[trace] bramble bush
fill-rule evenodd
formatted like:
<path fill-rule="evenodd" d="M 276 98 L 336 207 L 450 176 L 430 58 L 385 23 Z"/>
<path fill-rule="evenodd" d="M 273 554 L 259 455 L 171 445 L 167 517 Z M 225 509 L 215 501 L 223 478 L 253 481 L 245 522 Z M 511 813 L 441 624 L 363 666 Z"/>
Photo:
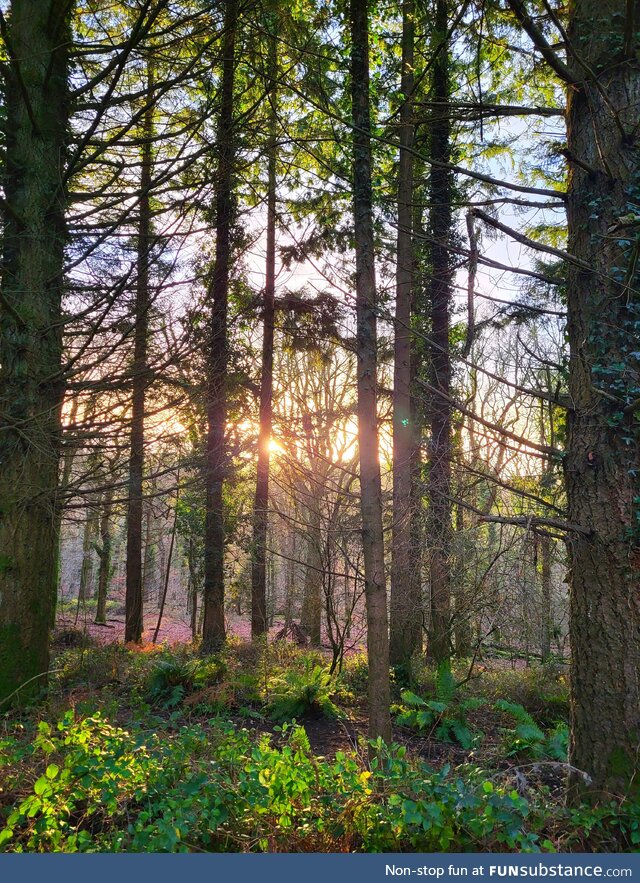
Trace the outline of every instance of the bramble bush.
<path fill-rule="evenodd" d="M 239 727 L 239 720 L 258 717 L 263 728 L 268 709 L 282 720 L 308 712 L 328 714 L 349 695 L 359 697 L 366 673 L 364 657 L 347 660 L 342 676 L 329 681 L 318 655 L 278 646 L 248 655 L 232 649 L 209 659 L 194 658 L 192 647 L 176 652 L 150 646 L 137 652 L 118 646 L 92 650 L 69 648 L 59 654 L 41 722 L 29 711 L 5 722 L 0 747 L 0 850 L 22 852 L 179 851 L 522 851 L 541 850 L 608 851 L 637 849 L 640 842 L 640 806 L 614 803 L 568 809 L 533 771 L 522 794 L 513 789 L 514 770 L 495 767 L 491 747 L 482 755 L 493 770 L 481 770 L 478 760 L 436 770 L 406 754 L 404 747 L 373 745 L 374 760 L 368 764 L 366 745 L 358 752 L 337 752 L 333 760 L 313 755 L 304 728 L 285 723 L 265 735 Z M 508 748 L 535 767 L 551 754 L 553 735 L 542 729 L 537 707 L 496 706 L 497 696 L 515 698 L 517 683 L 495 678 L 457 686 L 450 673 L 433 672 L 423 700 L 405 703 L 407 714 L 430 714 L 422 732 L 460 741 L 453 728 L 468 727 L 474 739 L 479 731 L 466 720 L 469 694 L 486 698 L 482 720 L 515 721 Z"/>
<path fill-rule="evenodd" d="M 640 810 L 626 807 L 569 810 L 530 802 L 493 777 L 472 766 L 435 771 L 423 763 L 409 760 L 403 747 L 374 745 L 375 759 L 366 766 L 356 754 L 338 752 L 332 761 L 313 755 L 304 728 L 284 725 L 274 735 L 255 736 L 223 719 L 212 719 L 207 726 L 183 726 L 175 730 L 169 721 L 164 731 L 126 730 L 110 723 L 99 714 L 77 719 L 70 710 L 55 727 L 41 721 L 31 743 L 8 738 L 0 744 L 5 793 L 16 795 L 15 803 L 3 811 L 0 849 L 21 852 L 94 852 L 99 851 L 184 852 L 194 850 L 219 851 L 523 851 L 552 850 L 559 840 L 584 848 L 589 841 L 606 843 L 608 849 L 638 843 Z"/>
<path fill-rule="evenodd" d="M 268 733 L 255 740 L 248 731 L 221 720 L 212 720 L 209 732 L 197 726 L 184 726 L 175 733 L 130 732 L 110 724 L 98 714 L 77 720 L 69 711 L 55 728 L 42 721 L 27 753 L 38 774 L 27 793 L 5 815 L 0 841 L 4 850 L 81 852 L 106 851 L 188 851 L 195 848 L 215 851 L 346 850 L 379 851 L 487 848 L 492 843 L 519 850 L 536 848 L 537 833 L 527 829 L 528 805 L 515 793 L 485 782 L 466 784 L 447 770 L 435 772 L 423 764 L 410 764 L 403 748 L 377 746 L 377 757 L 367 770 L 356 756 L 338 752 L 333 762 L 312 755 L 304 728 L 282 726 L 277 745 Z M 17 745 L 6 741 L 2 747 L 5 769 L 17 761 Z"/>

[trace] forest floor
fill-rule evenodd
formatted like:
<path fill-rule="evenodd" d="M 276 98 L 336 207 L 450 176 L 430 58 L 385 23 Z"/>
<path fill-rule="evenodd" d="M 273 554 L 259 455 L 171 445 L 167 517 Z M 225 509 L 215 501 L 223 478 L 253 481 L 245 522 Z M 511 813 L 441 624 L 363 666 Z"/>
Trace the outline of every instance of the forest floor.
<path fill-rule="evenodd" d="M 346 655 L 341 671 L 329 676 L 327 652 L 299 648 L 284 640 L 252 645 L 233 628 L 223 653 L 203 658 L 188 643 L 124 645 L 118 640 L 105 644 L 103 636 L 121 637 L 116 629 L 74 630 L 63 620 L 57 632 L 49 687 L 30 705 L 0 713 L 0 850 L 32 851 L 626 851 L 640 843 L 640 806 L 610 799 L 595 807 L 565 807 L 568 699 L 567 668 L 559 662 L 528 667 L 504 659 L 462 660 L 436 671 L 417 661 L 404 683 L 396 672 L 392 681 L 393 745 L 376 747 L 367 741 L 367 659 L 362 651 Z M 169 617 L 166 634 L 177 634 Z"/>
<path fill-rule="evenodd" d="M 107 616 L 105 625 L 99 625 L 94 622 L 95 612 L 95 603 L 89 603 L 84 607 L 74 604 L 66 605 L 57 617 L 57 633 L 69 630 L 84 632 L 100 645 L 124 642 L 125 620 L 122 608 L 116 608 L 117 612 Z M 145 627 L 142 638 L 144 643 L 154 643 L 167 646 L 182 645 L 191 642 L 191 627 L 188 616 L 181 610 L 169 609 L 162 618 L 156 641 L 152 641 L 156 630 L 158 616 L 157 611 L 148 612 L 145 616 Z M 244 641 L 251 641 L 251 623 L 247 616 L 228 614 L 226 618 L 226 626 L 229 635 Z M 350 653 L 364 649 L 365 644 L 363 635 L 359 634 L 348 643 L 346 652 Z M 273 640 L 284 624 L 284 617 L 276 617 L 268 633 L 269 639 Z"/>
<path fill-rule="evenodd" d="M 317 754 L 323 756 L 334 756 L 336 751 L 356 751 L 361 741 L 367 737 L 368 723 L 365 706 L 351 709 L 348 719 L 329 717 L 311 712 L 303 721 L 312 749 Z M 101 646 L 124 642 L 124 618 L 118 616 L 108 617 L 106 625 L 96 625 L 93 621 L 93 609 L 84 611 L 80 608 L 76 615 L 64 614 L 58 617 L 57 632 L 59 645 L 64 645 L 64 636 L 71 634 L 79 640 L 78 631 Z M 440 765 L 446 762 L 459 762 L 467 757 L 468 752 L 450 743 L 440 742 L 424 735 L 414 733 L 408 728 L 396 726 L 394 730 L 394 741 L 404 745 L 426 761 Z M 185 616 L 171 612 L 163 618 L 155 643 L 153 639 L 156 625 L 156 617 L 151 614 L 145 618 L 151 623 L 143 632 L 143 646 L 149 647 L 153 642 L 160 648 L 174 648 L 178 651 L 191 641 L 190 625 Z M 247 617 L 231 615 L 227 617 L 228 634 L 235 639 L 246 642 L 250 641 L 251 625 Z M 497 668 L 509 665 L 512 669 L 525 667 L 524 659 L 516 658 L 512 660 L 492 659 L 492 666 Z M 269 630 L 269 640 L 273 641 L 284 624 L 284 620 L 277 619 Z M 318 652 L 330 660 L 330 648 L 325 645 Z M 347 658 L 359 650 L 350 645 L 346 653 Z M 271 732 L 272 728 L 264 726 L 262 731 Z"/>
<path fill-rule="evenodd" d="M 351 708 L 347 718 L 327 717 L 313 711 L 305 716 L 303 724 L 314 752 L 323 756 L 334 756 L 336 751 L 357 750 L 360 743 L 367 738 L 368 724 L 365 702 L 359 707 Z M 120 616 L 109 617 L 106 625 L 97 625 L 93 620 L 93 609 L 80 610 L 73 615 L 66 613 L 58 616 L 55 642 L 62 649 L 65 645 L 65 636 L 71 636 L 72 642 L 81 643 L 83 634 L 92 643 L 105 647 L 115 644 L 124 644 L 124 618 Z M 405 746 L 417 756 L 437 766 L 447 763 L 459 763 L 469 758 L 470 751 L 451 742 L 434 739 L 432 732 L 421 733 L 397 724 L 393 729 L 394 742 Z M 149 652 L 174 650 L 178 653 L 191 642 L 190 624 L 184 615 L 170 611 L 163 618 L 155 641 L 153 640 L 156 627 L 157 615 L 149 614 L 146 618 L 146 627 L 143 633 L 142 645 Z M 529 678 L 535 682 L 537 668 L 531 668 L 524 657 L 515 654 L 509 658 L 505 656 L 495 656 L 475 664 L 475 681 L 488 671 L 529 671 Z M 231 614 L 226 621 L 228 634 L 231 639 L 249 643 L 251 635 L 251 625 L 248 617 Z M 268 641 L 273 641 L 284 626 L 284 619 L 277 618 L 268 633 Z M 345 652 L 346 659 L 364 651 L 364 645 L 360 641 L 357 646 L 350 645 Z M 497 740 L 484 733 L 483 746 L 493 755 Z M 325 643 L 314 652 L 329 662 L 331 657 L 330 647 Z M 554 669 L 558 674 L 566 670 L 566 666 L 562 662 Z M 482 716 L 477 709 L 474 717 L 479 720 Z M 494 722 L 489 721 L 489 730 L 495 729 Z M 263 731 L 270 732 L 272 728 L 265 726 Z M 567 713 L 563 707 L 562 716 L 566 718 Z"/>

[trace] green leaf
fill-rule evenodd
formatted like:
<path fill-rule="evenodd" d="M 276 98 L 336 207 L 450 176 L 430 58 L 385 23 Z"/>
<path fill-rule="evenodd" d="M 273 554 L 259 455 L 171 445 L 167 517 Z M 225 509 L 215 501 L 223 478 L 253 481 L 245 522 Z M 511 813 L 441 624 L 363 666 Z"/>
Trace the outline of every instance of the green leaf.
<path fill-rule="evenodd" d="M 525 724 L 520 724 L 515 728 L 515 732 L 518 737 L 524 741 L 529 742 L 539 742 L 544 740 L 544 733 L 536 724 L 523 723 Z"/>
<path fill-rule="evenodd" d="M 440 664 L 437 674 L 436 683 L 436 691 L 438 698 L 447 703 L 451 701 L 454 697 L 457 689 L 457 685 L 454 677 L 451 671 L 449 663 L 445 662 Z"/>
<path fill-rule="evenodd" d="M 59 766 L 55 764 L 50 764 L 47 768 L 45 774 L 47 778 L 51 780 L 56 778 L 59 772 Z"/>
<path fill-rule="evenodd" d="M 46 776 L 42 776 L 34 783 L 34 791 L 36 795 L 41 796 L 50 796 L 53 792 L 51 786 Z"/>
<path fill-rule="evenodd" d="M 415 719 L 417 724 L 420 729 L 422 729 L 432 724 L 434 719 L 433 714 L 429 711 L 421 711 L 417 713 Z"/>
<path fill-rule="evenodd" d="M 455 720 L 450 722 L 450 728 L 456 739 L 462 748 L 468 749 L 473 746 L 474 739 L 473 734 L 469 728 L 460 721 Z"/>
<path fill-rule="evenodd" d="M 32 795 L 22 803 L 20 808 L 22 812 L 26 813 L 27 817 L 30 818 L 34 817 L 42 808 L 42 802 L 39 797 Z"/>
<path fill-rule="evenodd" d="M 447 703 L 445 702 L 434 700 L 430 700 L 426 703 L 431 710 L 438 714 L 443 714 L 447 709 Z"/>
<path fill-rule="evenodd" d="M 425 706 L 427 703 L 420 697 L 408 689 L 401 692 L 401 697 L 404 702 L 410 705 L 421 706 Z"/>

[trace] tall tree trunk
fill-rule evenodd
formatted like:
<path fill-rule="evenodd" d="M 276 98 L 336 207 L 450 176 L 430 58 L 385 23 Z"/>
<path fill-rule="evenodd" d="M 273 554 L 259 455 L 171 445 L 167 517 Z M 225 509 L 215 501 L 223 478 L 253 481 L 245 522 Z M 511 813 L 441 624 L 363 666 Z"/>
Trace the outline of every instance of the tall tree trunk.
<path fill-rule="evenodd" d="M 421 575 L 412 558 L 412 489 L 414 442 L 412 403 L 412 341 L 411 328 L 414 281 L 412 221 L 413 215 L 413 139 L 414 39 L 415 30 L 413 0 L 404 0 L 402 7 L 403 20 L 401 89 L 403 102 L 400 112 L 400 136 L 395 328 L 393 406 L 393 512 L 390 622 L 390 660 L 393 664 L 407 666 L 420 641 L 419 595 Z"/>
<path fill-rule="evenodd" d="M 388 625 L 377 414 L 377 306 L 372 205 L 369 76 L 367 0 L 351 0 L 350 9 L 351 36 L 351 75 L 353 134 L 353 186 L 356 265 L 358 431 L 361 496 L 361 507 L 367 623 L 369 722 L 369 736 L 373 739 L 380 737 L 386 741 L 391 741 Z"/>
<path fill-rule="evenodd" d="M 188 592 L 190 621 L 190 625 L 192 641 L 195 641 L 197 634 L 198 612 L 198 586 L 199 580 L 194 555 L 194 546 L 193 539 L 190 537 L 188 547 L 187 560 L 189 577 L 188 582 Z"/>
<path fill-rule="evenodd" d="M 152 641 L 155 644 L 157 640 L 163 618 L 170 578 L 171 569 L 178 517 L 177 513 L 178 507 L 180 488 L 178 474 L 177 481 L 178 487 L 176 497 L 176 510 L 173 521 L 167 558 L 165 567 L 161 571 L 163 581 L 161 590 L 158 617 Z"/>
<path fill-rule="evenodd" d="M 569 410 L 566 467 L 569 520 L 590 530 L 590 535 L 575 533 L 570 536 L 570 630 L 572 657 L 572 710 L 571 763 L 591 776 L 597 789 L 640 796 L 640 537 L 639 524 L 640 429 L 637 407 L 640 378 L 635 358 L 640 330 L 640 239 L 637 226 L 640 209 L 640 155 L 638 147 L 638 121 L 640 117 L 640 69 L 637 62 L 638 33 L 633 26 L 633 3 L 620 0 L 576 0 L 570 8 L 569 40 L 586 64 L 573 63 L 574 75 L 583 83 L 568 90 L 567 122 L 570 165 L 568 220 L 570 253 L 592 268 L 588 271 L 570 264 L 568 279 L 569 393 L 573 407 Z M 631 209 L 637 227 L 625 226 Z"/>
<path fill-rule="evenodd" d="M 423 383 L 427 380 L 428 356 L 427 349 L 429 318 L 425 301 L 427 288 L 425 270 L 428 255 L 427 232 L 424 223 L 424 204 L 427 200 L 424 163 L 417 164 L 414 156 L 414 202 L 413 206 L 414 256 L 414 282 L 411 312 L 413 332 L 411 343 L 411 418 L 413 433 L 413 446 L 411 460 L 411 490 L 410 525 L 411 543 L 410 552 L 414 578 L 416 579 L 415 596 L 416 605 L 414 613 L 416 620 L 417 637 L 416 652 L 421 652 L 425 622 L 425 600 L 423 592 L 425 552 L 425 469 L 423 449 L 427 419 Z M 414 146 L 426 152 L 429 148 L 424 144 L 425 136 L 416 123 L 414 130 Z"/>
<path fill-rule="evenodd" d="M 49 666 L 49 634 L 56 600 L 59 530 L 57 490 L 61 432 L 61 407 L 64 390 L 61 375 L 62 342 L 61 331 L 66 194 L 63 186 L 67 148 L 68 106 L 68 67 L 71 3 L 67 0 L 12 0 L 5 30 L 4 124 L 3 221 L 0 322 L 0 620 L 0 703 L 25 683 L 20 698 L 41 688 Z"/>
<path fill-rule="evenodd" d="M 640 329 L 640 239 L 637 232 L 640 196 L 640 169 L 637 122 L 640 117 L 640 68 L 638 64 L 637 3 L 620 0 L 573 0 L 569 7 L 568 65 L 556 57 L 521 0 L 508 0 L 513 11 L 553 69 L 568 82 L 567 127 L 569 178 L 567 211 L 569 251 L 576 260 L 567 266 L 567 327 L 570 351 L 567 450 L 564 462 L 569 521 L 583 528 L 569 535 L 571 676 L 571 764 L 590 775 L 595 792 L 640 795 L 640 598 L 639 585 L 640 553 L 639 509 L 640 431 L 637 419 L 640 377 L 634 356 Z M 584 781 L 576 776 L 571 783 L 575 794 L 583 790 Z"/>
<path fill-rule="evenodd" d="M 312 646 L 319 647 L 321 643 L 322 599 L 322 567 L 323 563 L 321 549 L 322 537 L 319 505 L 310 509 L 307 536 L 307 549 L 303 601 L 301 615 L 301 623 L 308 635 Z"/>
<path fill-rule="evenodd" d="M 285 582 L 284 617 L 285 627 L 289 625 L 293 618 L 294 597 L 296 581 L 296 564 L 295 560 L 296 552 L 296 530 L 289 525 L 286 529 L 286 553 L 288 557 L 286 561 Z"/>
<path fill-rule="evenodd" d="M 147 61 L 147 105 L 144 115 L 142 139 L 138 229 L 137 234 L 137 277 L 134 320 L 134 353 L 132 369 L 132 400 L 127 518 L 126 583 L 125 608 L 125 642 L 140 643 L 144 629 L 142 547 L 145 401 L 148 379 L 147 348 L 148 348 L 150 299 L 149 278 L 151 238 L 151 216 L 150 193 L 152 182 L 152 143 L 154 119 L 153 98 L 153 71 L 151 62 Z"/>
<path fill-rule="evenodd" d="M 270 445 L 272 420 L 275 294 L 275 270 L 277 119 L 276 111 L 277 37 L 273 33 L 269 38 L 269 73 L 271 77 L 268 94 L 271 107 L 269 144 L 267 153 L 268 159 L 266 252 L 266 267 L 263 303 L 263 333 L 258 448 L 257 475 L 253 517 L 251 616 L 252 637 L 256 638 L 267 631 L 266 592 L 266 547 L 268 520 Z M 276 22 L 274 17 L 271 24 L 275 28 Z"/>
<path fill-rule="evenodd" d="M 551 639 L 553 622 L 551 584 L 552 570 L 552 551 L 551 538 L 545 535 L 540 538 L 541 562 L 541 658 L 543 663 L 549 661 L 551 654 Z"/>
<path fill-rule="evenodd" d="M 237 0 L 227 0 L 225 7 L 221 101 L 217 132 L 218 163 L 216 177 L 216 239 L 214 267 L 209 292 L 212 307 L 210 325 L 208 361 L 207 404 L 205 567 L 204 578 L 202 652 L 211 652 L 220 648 L 225 640 L 224 594 L 224 564 L 225 536 L 223 502 L 223 482 L 226 463 L 225 432 L 227 406 L 226 391 L 228 364 L 228 297 L 230 266 L 230 240 L 232 217 L 233 104 L 237 15 Z"/>
<path fill-rule="evenodd" d="M 151 499 L 144 508 L 143 521 L 144 539 L 143 544 L 142 559 L 143 563 L 142 570 L 142 587 L 143 603 L 150 598 L 149 586 L 152 584 L 156 560 L 156 541 L 154 535 L 155 523 L 155 516 Z"/>
<path fill-rule="evenodd" d="M 267 600 L 267 625 L 269 629 L 273 626 L 276 609 L 277 594 L 276 593 L 278 570 L 276 564 L 276 556 L 269 556 L 268 563 L 266 592 Z"/>
<path fill-rule="evenodd" d="M 157 579 L 156 594 L 156 604 L 158 610 L 162 606 L 163 600 L 163 582 L 166 569 L 166 564 L 167 552 L 165 544 L 164 529 L 164 524 L 162 524 L 159 531 L 158 540 L 159 563 Z"/>
<path fill-rule="evenodd" d="M 78 594 L 78 601 L 85 602 L 92 593 L 94 573 L 94 561 L 95 545 L 98 535 L 100 517 L 98 509 L 99 497 L 90 501 L 87 507 L 86 519 L 83 532 L 83 539 L 82 556 Z"/>
<path fill-rule="evenodd" d="M 467 581 L 465 518 L 463 505 L 459 502 L 455 508 L 455 529 L 452 550 L 454 563 L 453 572 L 455 615 L 453 626 L 456 656 L 460 658 L 469 658 L 472 653 L 471 607 Z M 461 438 L 461 433 L 457 433 L 457 443 L 459 459 L 459 465 L 456 471 L 457 498 L 461 499 L 463 495 L 463 470 Z"/>
<path fill-rule="evenodd" d="M 552 541 L 550 536 L 542 535 L 539 544 L 541 559 L 541 593 L 540 642 L 541 660 L 544 664 L 551 659 L 551 642 L 553 623 L 552 592 Z M 540 440 L 544 445 L 547 435 L 547 414 L 548 416 L 549 442 L 551 448 L 555 446 L 555 436 L 552 404 L 540 401 Z M 541 487 L 546 487 L 551 479 L 552 463 L 548 459 L 541 478 Z M 551 389 L 551 373 L 548 365 L 546 371 L 548 388 Z"/>
<path fill-rule="evenodd" d="M 431 404 L 431 457 L 428 486 L 429 504 L 427 538 L 430 548 L 431 621 L 428 654 L 433 661 L 440 662 L 449 658 L 451 650 L 451 598 L 450 579 L 452 531 L 451 492 L 452 417 L 450 399 L 451 371 L 449 333 L 450 329 L 450 307 L 453 277 L 449 250 L 453 231 L 452 210 L 452 176 L 446 167 L 433 165 L 431 171 L 430 198 L 431 231 L 433 240 L 431 250 L 431 332 L 430 337 L 431 363 L 434 391 Z M 435 105 L 430 125 L 431 157 L 439 163 L 449 163 L 451 151 L 451 124 L 449 106 L 449 50 L 447 38 L 447 0 L 437 0 L 436 7 L 434 42 L 437 52 L 433 67 L 433 94 Z"/>
<path fill-rule="evenodd" d="M 62 465 L 58 488 L 58 504 L 56 512 L 58 520 L 56 531 L 58 538 L 58 559 L 61 560 L 62 546 L 64 541 L 61 529 L 64 510 L 69 501 L 68 492 L 76 455 L 80 446 L 75 427 L 79 408 L 79 396 L 75 395 L 72 400 L 67 420 L 67 427 L 62 426 L 61 447 L 60 457 Z M 62 569 L 59 565 L 57 573 L 56 601 L 52 607 L 52 618 L 51 625 L 55 627 L 55 611 L 57 604 L 57 598 L 62 596 L 63 589 L 62 582 Z"/>
<path fill-rule="evenodd" d="M 112 569 L 112 542 L 111 521 L 114 487 L 108 487 L 105 492 L 102 503 L 102 510 L 100 520 L 100 536 L 101 542 L 99 554 L 99 567 L 95 624 L 106 624 L 106 604 Z"/>

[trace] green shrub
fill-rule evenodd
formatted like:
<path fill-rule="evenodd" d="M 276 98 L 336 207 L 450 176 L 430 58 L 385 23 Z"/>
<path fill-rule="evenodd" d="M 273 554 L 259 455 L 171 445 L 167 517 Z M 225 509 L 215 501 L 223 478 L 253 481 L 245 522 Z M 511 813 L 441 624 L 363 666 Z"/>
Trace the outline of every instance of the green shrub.
<path fill-rule="evenodd" d="M 435 699 L 425 699 L 408 690 L 401 692 L 403 704 L 395 707 L 397 723 L 422 731 L 429 731 L 435 738 L 449 742 L 456 742 L 466 749 L 470 749 L 482 738 L 482 734 L 473 728 L 468 719 L 468 712 L 475 710 L 485 704 L 483 699 L 473 697 L 461 698 L 451 670 L 445 665 L 438 670 L 435 683 Z"/>
<path fill-rule="evenodd" d="M 367 695 L 369 673 L 367 656 L 366 652 L 359 652 L 345 657 L 342 669 L 340 676 L 340 680 L 349 688 L 355 692 L 363 696 Z"/>
<path fill-rule="evenodd" d="M 188 659 L 185 661 L 170 655 L 170 657 L 157 660 L 150 672 L 148 684 L 148 694 L 150 701 L 166 709 L 175 707 L 189 694 L 215 684 L 222 678 L 226 670 L 226 664 L 220 659 L 216 657 Z"/>
<path fill-rule="evenodd" d="M 89 651 L 86 647 L 65 649 L 57 653 L 53 667 L 57 671 L 53 683 L 61 686 L 82 685 L 99 689 L 111 684 L 127 682 L 129 686 L 137 682 L 137 669 L 136 658 L 144 654 L 132 653 L 121 644 L 108 644 L 102 647 L 94 647 Z"/>
<path fill-rule="evenodd" d="M 623 802 L 610 801 L 600 805 L 584 805 L 568 809 L 564 829 L 560 833 L 560 848 L 575 851 L 611 852 L 626 851 L 637 853 L 640 849 L 640 802 L 627 800 Z"/>
<path fill-rule="evenodd" d="M 336 691 L 336 687 L 327 670 L 319 665 L 314 665 L 308 659 L 303 669 L 290 669 L 269 679 L 265 696 L 267 703 L 268 713 L 272 720 L 279 722 L 301 719 L 310 715 L 317 715 L 331 718 L 341 716 L 341 711 L 333 701 Z"/>
<path fill-rule="evenodd" d="M 83 851 L 92 845 L 93 838 L 87 825 L 98 832 L 107 819 L 117 814 L 120 807 L 133 796 L 144 793 L 152 759 L 146 748 L 130 738 L 128 733 L 110 725 L 98 715 L 75 722 L 73 712 L 68 712 L 54 730 L 46 721 L 39 724 L 33 747 L 36 757 L 41 758 L 41 773 L 34 782 L 31 793 L 11 811 L 0 834 L 0 845 L 13 841 L 15 851 Z"/>
<path fill-rule="evenodd" d="M 585 850 L 599 846 L 611 851 L 636 846 L 640 838 L 640 810 L 637 806 L 609 804 L 598 808 L 584 806 L 574 809 L 525 798 L 469 763 L 453 771 L 449 766 L 437 771 L 408 757 L 403 747 L 374 744 L 375 758 L 368 770 L 357 755 L 338 751 L 333 762 L 313 755 L 303 728 L 282 726 L 276 746 L 268 733 L 257 738 L 221 719 L 154 733 L 148 729 L 130 732 L 108 722 L 98 714 L 78 720 L 69 711 L 55 727 L 42 721 L 32 742 L 11 737 L 0 742 L 5 796 L 19 793 L 0 821 L 0 850 L 20 852 L 61 852 L 314 851 L 546 851 L 564 847 Z"/>
<path fill-rule="evenodd" d="M 514 729 L 504 730 L 506 752 L 507 756 L 522 755 L 536 759 L 549 758 L 559 762 L 567 762 L 569 733 L 567 725 L 563 722 L 557 723 L 550 731 L 546 732 L 539 726 L 534 719 L 521 705 L 498 699 L 496 703 L 496 709 L 514 718 L 515 724 Z"/>
<path fill-rule="evenodd" d="M 568 721 L 569 711 L 569 689 L 567 675 L 558 665 L 535 665 L 530 668 L 514 670 L 504 668 L 481 671 L 473 677 L 469 685 L 474 694 L 482 696 L 492 702 L 501 699 L 520 705 L 534 717 L 539 724 L 548 725 L 560 720 Z"/>

